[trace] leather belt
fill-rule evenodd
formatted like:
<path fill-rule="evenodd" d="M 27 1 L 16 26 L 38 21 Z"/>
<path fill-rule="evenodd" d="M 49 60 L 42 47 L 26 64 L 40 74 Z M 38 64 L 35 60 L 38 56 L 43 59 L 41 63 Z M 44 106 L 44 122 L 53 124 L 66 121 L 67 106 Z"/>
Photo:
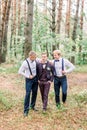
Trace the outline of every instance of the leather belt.
<path fill-rule="evenodd" d="M 67 76 L 65 75 L 61 76 L 53 76 L 57 78 L 63 78 Z"/>

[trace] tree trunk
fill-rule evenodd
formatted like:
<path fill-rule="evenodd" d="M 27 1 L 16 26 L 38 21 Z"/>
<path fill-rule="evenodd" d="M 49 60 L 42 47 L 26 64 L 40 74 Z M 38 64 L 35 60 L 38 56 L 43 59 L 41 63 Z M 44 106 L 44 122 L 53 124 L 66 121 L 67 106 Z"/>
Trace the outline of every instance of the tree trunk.
<path fill-rule="evenodd" d="M 1 13 L 1 0 L 0 2 L 0 64 L 2 61 L 2 28 L 1 23 L 2 25 Z"/>
<path fill-rule="evenodd" d="M 43 13 L 46 18 L 47 16 L 47 0 L 44 0 L 44 6 Z M 47 56 L 49 56 L 48 47 L 48 42 L 44 43 L 46 44 L 46 48 Z M 47 33 L 47 21 L 44 21 L 44 25 L 46 28 L 46 35 Z M 37 22 L 38 22 L 38 21 L 37 20 Z"/>
<path fill-rule="evenodd" d="M 3 53 L 2 55 L 3 51 L 3 41 L 2 43 L 3 38 L 4 26 L 6 14 L 7 5 L 7 1 L 5 1 L 1 4 L 0 5 L 0 9 L 2 5 L 2 13 L 1 11 L 2 15 L 2 18 L 0 14 L 0 63 L 4 62 L 3 61 Z M 1 2 L 1 1 L 0 0 L 0 2 Z"/>
<path fill-rule="evenodd" d="M 78 16 L 79 8 L 80 0 L 77 0 L 76 13 L 74 20 L 75 20 L 74 23 L 73 32 L 72 37 L 72 39 L 75 43 L 77 32 L 76 34 L 78 22 Z M 75 56 L 72 56 L 71 58 L 71 62 L 74 63 L 75 63 Z M 72 47 L 72 51 L 74 51 L 75 53 L 76 47 L 74 44 Z"/>
<path fill-rule="evenodd" d="M 72 38 L 75 42 L 76 36 L 76 34 L 78 22 L 78 16 L 79 8 L 80 0 L 77 0 L 76 12 L 74 20 L 75 20 L 74 23 L 73 31 Z M 73 49 L 74 49 L 74 48 L 73 47 Z"/>
<path fill-rule="evenodd" d="M 81 7 L 81 11 L 80 24 L 80 31 L 81 29 L 80 40 L 84 39 L 82 38 L 83 36 L 83 19 L 84 7 L 84 0 L 82 0 Z M 83 46 L 79 45 L 79 59 L 83 58 L 81 56 L 82 47 Z M 83 62 L 84 62 L 84 61 L 83 60 Z"/>
<path fill-rule="evenodd" d="M 44 15 L 47 15 L 47 0 L 44 0 L 44 6 L 45 4 L 44 9 L 43 11 Z"/>
<path fill-rule="evenodd" d="M 56 0 L 52 0 L 52 27 L 51 25 L 52 32 L 52 36 L 55 40 L 55 38 L 56 25 L 55 21 L 56 17 Z M 52 53 L 55 47 L 56 49 L 56 47 L 55 43 L 53 46 L 52 44 Z M 52 54 L 51 53 L 51 55 L 52 55 Z"/>
<path fill-rule="evenodd" d="M 4 30 L 5 26 L 6 16 L 7 6 L 8 0 L 6 0 L 3 2 L 2 9 L 2 40 L 3 40 L 4 31 L 6 30 Z M 2 42 L 3 42 L 4 41 L 2 41 Z"/>
<path fill-rule="evenodd" d="M 20 17 L 21 5 L 21 0 L 18 0 L 18 35 L 20 35 L 20 25 L 21 21 L 20 23 Z M 20 40 L 21 39 L 17 40 L 20 41 Z"/>
<path fill-rule="evenodd" d="M 65 31 L 65 35 L 68 37 L 70 37 L 70 18 L 71 6 L 71 0 L 67 0 L 67 5 L 66 18 Z"/>
<path fill-rule="evenodd" d="M 25 34 L 25 47 L 24 45 L 25 53 L 25 58 L 28 57 L 29 51 L 32 50 L 32 34 L 33 20 L 33 8 L 34 0 L 28 0 L 27 3 L 27 20 Z"/>
<path fill-rule="evenodd" d="M 52 25 L 51 30 L 52 28 L 52 33 L 55 33 L 55 26 L 56 28 L 55 21 L 55 17 L 56 5 L 56 0 L 52 0 Z M 55 37 L 55 36 L 54 35 L 54 37 Z"/>
<path fill-rule="evenodd" d="M 7 47 L 7 36 L 8 32 L 7 34 L 8 30 L 8 26 L 9 16 L 11 4 L 11 0 L 9 0 L 7 5 L 6 18 L 4 28 L 3 41 L 2 40 L 3 44 L 3 50 L 2 57 L 3 55 L 2 60 L 2 62 L 5 62 L 6 61 Z"/>
<path fill-rule="evenodd" d="M 81 31 L 80 40 L 82 40 L 83 30 L 83 19 L 84 7 L 84 0 L 82 0 L 81 7 L 81 12 L 80 23 L 80 27 Z"/>
<path fill-rule="evenodd" d="M 14 5 L 13 14 L 13 33 L 14 37 L 13 41 L 14 47 L 14 56 L 16 57 L 17 56 L 16 51 L 16 26 L 17 28 L 16 19 L 16 2 L 18 1 L 14 0 L 13 7 Z"/>
<path fill-rule="evenodd" d="M 13 32 L 14 27 L 13 26 L 13 2 L 12 0 L 11 11 L 11 30 L 10 43 L 10 52 L 12 49 L 12 44 Z M 11 55 L 12 57 L 12 54 Z"/>
<path fill-rule="evenodd" d="M 63 0 L 59 0 L 59 4 L 58 11 L 57 23 L 56 30 L 59 35 L 60 33 L 61 24 L 62 16 L 62 12 Z"/>

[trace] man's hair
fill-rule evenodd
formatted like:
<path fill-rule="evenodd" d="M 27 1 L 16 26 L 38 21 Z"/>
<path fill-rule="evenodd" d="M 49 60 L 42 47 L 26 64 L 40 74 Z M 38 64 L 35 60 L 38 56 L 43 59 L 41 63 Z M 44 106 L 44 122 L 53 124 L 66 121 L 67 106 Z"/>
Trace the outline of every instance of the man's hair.
<path fill-rule="evenodd" d="M 56 53 L 61 55 L 61 51 L 59 50 L 55 50 L 54 49 L 53 54 Z"/>
<path fill-rule="evenodd" d="M 47 55 L 47 52 L 42 52 L 41 55 Z"/>
<path fill-rule="evenodd" d="M 30 51 L 29 54 L 29 56 L 36 55 L 36 52 L 32 51 Z"/>

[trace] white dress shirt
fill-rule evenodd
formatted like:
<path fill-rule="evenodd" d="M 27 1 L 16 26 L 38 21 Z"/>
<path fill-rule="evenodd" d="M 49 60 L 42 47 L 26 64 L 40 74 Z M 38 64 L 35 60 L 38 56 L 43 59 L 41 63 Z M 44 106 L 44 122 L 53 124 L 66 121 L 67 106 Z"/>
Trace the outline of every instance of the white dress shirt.
<path fill-rule="evenodd" d="M 20 68 L 19 69 L 18 73 L 22 75 L 26 78 L 29 78 L 30 74 L 31 75 L 28 65 L 27 61 L 25 60 L 22 64 Z M 33 62 L 28 58 L 26 59 L 28 60 L 32 73 L 33 76 L 36 76 L 36 62 L 34 60 Z"/>
<path fill-rule="evenodd" d="M 69 73 L 73 71 L 75 67 L 70 61 L 64 58 L 63 57 L 64 62 L 63 60 L 64 64 L 64 69 L 65 73 Z M 54 66 L 55 64 L 54 68 L 55 66 L 56 76 L 60 76 L 58 77 L 63 76 L 62 73 L 62 58 L 59 58 L 59 61 L 55 61 L 54 59 L 55 62 Z"/>

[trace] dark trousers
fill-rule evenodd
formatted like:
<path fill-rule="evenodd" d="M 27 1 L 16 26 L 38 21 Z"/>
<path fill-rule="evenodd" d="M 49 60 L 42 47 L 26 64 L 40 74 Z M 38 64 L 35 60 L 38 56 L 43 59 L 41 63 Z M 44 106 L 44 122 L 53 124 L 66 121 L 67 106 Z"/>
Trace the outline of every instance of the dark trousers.
<path fill-rule="evenodd" d="M 56 76 L 54 78 L 54 85 L 55 97 L 56 105 L 59 104 L 60 104 L 60 85 L 62 88 L 62 102 L 65 103 L 67 96 L 67 80 L 66 76 L 60 77 L 60 78 Z"/>
<path fill-rule="evenodd" d="M 28 79 L 27 77 L 25 82 L 26 82 L 25 86 L 26 84 L 25 88 L 26 86 L 26 91 L 24 105 L 24 113 L 27 112 L 28 113 L 30 105 L 33 109 L 34 108 L 36 101 L 37 94 L 38 86 L 38 81 L 37 77 L 32 78 L 34 79 Z M 30 95 L 31 97 L 31 104 L 30 101 Z M 32 96 L 31 94 L 32 91 Z"/>
<path fill-rule="evenodd" d="M 45 83 L 45 81 L 41 81 L 39 84 L 41 96 L 42 97 L 43 109 L 46 109 L 47 108 L 48 100 L 48 96 L 50 88 L 50 83 L 46 81 Z"/>

